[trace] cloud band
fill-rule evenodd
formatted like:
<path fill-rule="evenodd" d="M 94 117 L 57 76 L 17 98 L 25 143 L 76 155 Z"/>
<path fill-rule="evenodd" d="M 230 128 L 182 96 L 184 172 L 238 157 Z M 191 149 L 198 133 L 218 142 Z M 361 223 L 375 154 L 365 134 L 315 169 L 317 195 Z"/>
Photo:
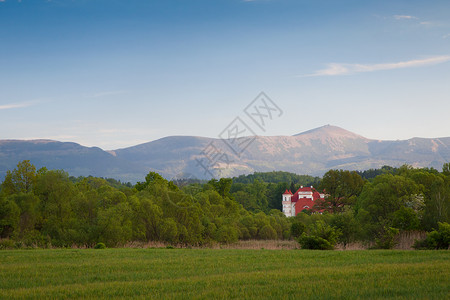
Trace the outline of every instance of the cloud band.
<path fill-rule="evenodd" d="M 424 59 L 420 59 L 398 62 L 392 63 L 370 64 L 354 64 L 334 63 L 328 64 L 328 67 L 324 69 L 316 71 L 315 73 L 307 75 L 308 77 L 315 76 L 333 76 L 351 74 L 365 72 L 371 72 L 376 71 L 397 69 L 414 67 L 418 67 L 437 64 L 444 63 L 450 61 L 450 55 L 446 55 L 444 56 L 437 56 Z"/>

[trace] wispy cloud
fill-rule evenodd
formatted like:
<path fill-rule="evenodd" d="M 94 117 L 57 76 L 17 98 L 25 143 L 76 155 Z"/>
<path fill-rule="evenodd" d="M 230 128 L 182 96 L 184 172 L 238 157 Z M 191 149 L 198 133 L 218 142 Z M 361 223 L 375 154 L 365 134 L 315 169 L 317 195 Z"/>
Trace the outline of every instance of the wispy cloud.
<path fill-rule="evenodd" d="M 410 15 L 394 15 L 394 17 L 393 15 L 394 19 L 399 20 L 407 20 L 418 19 L 417 17 Z"/>
<path fill-rule="evenodd" d="M 424 20 L 421 18 L 415 16 L 409 15 L 393 15 L 392 18 L 399 21 L 410 21 L 410 24 L 420 25 L 428 27 L 433 27 L 442 26 L 441 22 L 436 21 Z"/>
<path fill-rule="evenodd" d="M 327 68 L 317 71 L 312 74 L 306 75 L 306 77 L 319 76 L 331 76 L 344 75 L 365 72 L 371 72 L 376 71 L 398 69 L 405 68 L 426 66 L 431 65 L 443 63 L 450 61 L 450 55 L 446 55 L 444 56 L 436 56 L 428 58 L 405 61 L 392 63 L 368 64 L 356 64 L 334 63 L 330 63 Z"/>
<path fill-rule="evenodd" d="M 0 105 L 0 110 L 14 109 L 19 108 L 23 108 L 31 106 L 35 104 L 35 102 L 24 102 L 22 103 L 13 103 L 2 105 Z"/>

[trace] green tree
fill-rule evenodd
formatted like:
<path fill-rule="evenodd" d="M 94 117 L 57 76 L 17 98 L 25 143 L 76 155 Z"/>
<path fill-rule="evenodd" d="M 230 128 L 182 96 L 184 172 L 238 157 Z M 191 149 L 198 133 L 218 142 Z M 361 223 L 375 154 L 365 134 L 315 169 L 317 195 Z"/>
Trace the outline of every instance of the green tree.
<path fill-rule="evenodd" d="M 394 212 L 392 225 L 396 228 L 407 231 L 410 230 L 415 230 L 419 229 L 420 223 L 420 221 L 417 215 L 417 214 L 412 208 L 408 207 L 401 207 L 400 209 Z"/>
<path fill-rule="evenodd" d="M 238 231 L 233 227 L 229 225 L 223 225 L 217 229 L 215 236 L 215 240 L 221 243 L 232 243 L 237 242 L 239 235 Z"/>
<path fill-rule="evenodd" d="M 221 178 L 218 180 L 217 180 L 213 178 L 208 183 L 214 190 L 218 192 L 220 196 L 229 198 L 231 197 L 230 193 L 231 187 L 233 182 L 231 178 Z"/>
<path fill-rule="evenodd" d="M 161 226 L 162 218 L 163 213 L 161 208 L 148 198 L 141 198 L 138 205 L 136 213 L 136 218 L 134 219 L 139 225 L 143 227 L 143 231 L 145 236 L 145 240 L 149 241 L 152 240 L 159 240 L 159 234 Z"/>
<path fill-rule="evenodd" d="M 36 170 L 35 166 L 31 164 L 29 160 L 25 160 L 18 163 L 16 168 L 12 171 L 7 171 L 5 178 L 2 184 L 2 192 L 7 195 L 18 193 L 27 193 L 31 192 L 32 188 L 36 181 Z"/>
<path fill-rule="evenodd" d="M 39 197 L 42 217 L 42 232 L 46 235 L 48 234 L 52 239 L 52 244 L 57 245 L 69 245 L 74 242 L 73 237 L 69 230 L 72 224 L 72 202 L 77 195 L 77 191 L 71 181 L 70 181 L 67 173 L 60 170 L 53 170 L 47 172 L 39 177 L 34 188 L 35 194 Z"/>
<path fill-rule="evenodd" d="M 306 227 L 303 223 L 296 221 L 292 223 L 291 228 L 291 236 L 295 238 L 299 238 L 303 233 L 306 229 Z"/>
<path fill-rule="evenodd" d="M 99 212 L 99 231 L 100 233 L 99 240 L 105 243 L 108 247 L 112 247 L 120 245 L 124 245 L 128 241 L 130 241 L 132 234 L 132 220 L 131 222 L 132 212 L 128 204 L 129 203 L 122 203 Z"/>
<path fill-rule="evenodd" d="M 175 220 L 171 218 L 167 218 L 162 221 L 161 230 L 160 234 L 161 240 L 171 243 L 176 243 L 178 240 L 178 233 L 177 224 Z"/>
<path fill-rule="evenodd" d="M 345 206 L 353 205 L 361 192 L 365 183 L 361 176 L 356 171 L 336 170 L 331 170 L 325 173 L 319 187 L 320 190 L 324 190 L 326 195 L 324 200 L 317 201 L 316 208 L 327 210 L 333 212 L 340 212 L 344 210 Z"/>
<path fill-rule="evenodd" d="M 19 222 L 18 227 L 18 237 L 21 238 L 34 231 L 37 224 L 40 218 L 40 214 L 38 205 L 40 201 L 38 197 L 31 193 L 23 193 L 21 192 L 7 197 L 16 203 L 20 210 Z"/>
<path fill-rule="evenodd" d="M 446 176 L 450 176 L 450 162 L 447 163 L 446 162 L 443 166 L 443 170 L 442 173 Z"/>
<path fill-rule="evenodd" d="M 433 181 L 430 185 L 426 186 L 425 195 L 425 206 L 423 214 L 423 225 L 426 230 L 430 230 L 437 227 L 438 222 L 450 222 L 450 176 L 446 176 L 442 175 L 435 176 Z"/>
<path fill-rule="evenodd" d="M 281 211 L 282 209 L 281 196 L 285 190 L 289 188 L 289 184 L 285 182 L 282 182 L 278 183 L 269 183 L 267 186 L 267 190 L 266 192 L 268 201 L 268 205 L 270 209 L 277 209 Z M 292 192 L 295 193 L 295 190 Z"/>
<path fill-rule="evenodd" d="M 255 196 L 248 192 L 243 190 L 240 190 L 232 194 L 235 201 L 241 204 L 246 210 L 253 211 L 257 211 L 259 210 L 259 206 L 256 199 L 256 196 Z"/>
<path fill-rule="evenodd" d="M 12 236 L 14 232 L 17 228 L 19 223 L 20 214 L 20 210 L 16 203 L 12 200 L 0 197 L 0 238 L 8 238 Z"/>
<path fill-rule="evenodd" d="M 259 238 L 265 240 L 273 240 L 277 239 L 277 233 L 273 228 L 271 225 L 264 225 L 259 231 Z"/>
<path fill-rule="evenodd" d="M 145 180 L 145 182 L 138 182 L 135 186 L 135 188 L 139 191 L 143 190 L 146 188 L 156 186 L 168 187 L 169 183 L 169 182 L 156 172 L 150 172 L 146 175 Z"/>
<path fill-rule="evenodd" d="M 330 220 L 330 225 L 336 229 L 341 233 L 338 240 L 345 248 L 350 243 L 355 241 L 358 237 L 359 225 L 357 221 L 354 216 L 354 212 L 353 209 L 347 209 L 346 211 L 332 215 L 331 222 Z"/>
<path fill-rule="evenodd" d="M 256 202 L 260 210 L 267 213 L 269 212 L 269 209 L 267 195 L 267 184 L 257 179 L 255 179 L 253 183 L 250 186 L 250 193 L 256 198 Z"/>
<path fill-rule="evenodd" d="M 410 173 L 410 168 L 402 168 L 402 175 L 398 175 L 386 174 L 378 176 L 371 182 L 365 185 L 363 191 L 358 199 L 357 209 L 358 213 L 357 217 L 362 230 L 361 236 L 366 240 L 376 241 L 378 247 L 383 248 L 393 247 L 395 243 L 395 238 L 399 228 L 394 227 L 398 225 L 401 229 L 408 230 L 416 226 L 418 217 L 417 212 L 412 208 L 418 206 L 423 196 L 423 186 L 408 177 Z"/>
<path fill-rule="evenodd" d="M 381 219 L 386 220 L 392 220 L 393 214 L 396 211 L 405 206 L 421 194 L 421 188 L 412 180 L 402 176 L 388 174 L 377 176 L 374 181 L 365 185 L 358 202 L 358 208 L 362 208 L 369 212 L 373 222 L 379 222 Z"/>

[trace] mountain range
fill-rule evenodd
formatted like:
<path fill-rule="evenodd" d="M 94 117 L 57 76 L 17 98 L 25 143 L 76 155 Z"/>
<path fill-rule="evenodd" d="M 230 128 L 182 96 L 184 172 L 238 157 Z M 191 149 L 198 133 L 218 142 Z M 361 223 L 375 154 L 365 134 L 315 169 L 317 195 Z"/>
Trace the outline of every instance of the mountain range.
<path fill-rule="evenodd" d="M 229 177 L 256 172 L 283 171 L 320 176 L 330 169 L 364 170 L 371 168 L 378 168 L 384 165 L 397 166 L 404 164 L 409 164 L 415 167 L 433 167 L 440 170 L 443 164 L 450 161 L 450 137 L 438 138 L 413 138 L 406 140 L 389 141 L 369 139 L 335 126 L 327 125 L 292 136 L 258 136 L 224 140 L 211 138 L 190 136 L 170 136 L 146 143 L 126 148 L 108 151 L 95 147 L 87 147 L 71 142 L 62 142 L 50 140 L 0 140 L 0 179 L 20 161 L 28 159 L 38 168 L 44 166 L 50 169 L 62 169 L 74 176 L 93 176 L 114 178 L 126 182 L 143 181 L 148 171 L 155 171 L 169 179 L 176 177 L 192 177 L 204 179 L 215 177 Z"/>

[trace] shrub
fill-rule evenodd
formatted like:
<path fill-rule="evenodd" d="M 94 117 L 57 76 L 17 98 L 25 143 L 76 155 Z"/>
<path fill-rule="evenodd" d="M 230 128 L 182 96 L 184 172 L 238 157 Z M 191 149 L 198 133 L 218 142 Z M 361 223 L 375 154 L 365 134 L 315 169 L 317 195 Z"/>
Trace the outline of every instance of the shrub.
<path fill-rule="evenodd" d="M 436 249 L 437 245 L 435 239 L 430 237 L 428 234 L 427 237 L 425 239 L 421 240 L 415 240 L 415 241 L 412 247 L 417 250 L 431 250 Z"/>
<path fill-rule="evenodd" d="M 46 236 L 43 236 L 40 232 L 36 230 L 33 230 L 26 233 L 21 240 L 22 240 L 25 246 L 29 248 L 36 248 L 34 247 L 41 248 L 47 248 L 51 247 L 51 241 L 50 237 Z"/>
<path fill-rule="evenodd" d="M 304 232 L 297 241 L 299 242 L 302 248 L 302 249 L 323 250 L 333 250 L 334 246 L 328 241 L 320 237 L 316 236 L 308 235 Z"/>
<path fill-rule="evenodd" d="M 303 250 L 304 249 L 329 250 L 333 250 L 341 233 L 339 231 L 325 223 L 323 220 L 320 220 L 314 223 L 310 229 L 310 233 L 308 234 L 304 232 L 297 240 L 300 244 Z"/>
<path fill-rule="evenodd" d="M 376 248 L 383 249 L 391 249 L 397 244 L 396 237 L 400 231 L 396 228 L 390 227 L 384 227 L 382 232 L 380 233 L 380 237 L 375 239 L 376 247 Z"/>
<path fill-rule="evenodd" d="M 417 215 L 413 209 L 409 207 L 403 207 L 395 212 L 394 211 L 393 218 L 393 226 L 402 230 L 415 230 L 419 228 L 420 224 L 420 222 Z"/>
<path fill-rule="evenodd" d="M 94 249 L 105 249 L 106 247 L 106 245 L 104 243 L 100 242 L 101 243 L 97 243 L 94 247 Z"/>
<path fill-rule="evenodd" d="M 295 222 L 291 225 L 290 232 L 293 238 L 299 238 L 302 234 L 305 231 L 306 227 L 303 223 L 299 222 Z"/>
<path fill-rule="evenodd" d="M 216 231 L 215 236 L 215 240 L 219 242 L 220 243 L 228 244 L 229 243 L 233 243 L 238 241 L 239 235 L 238 231 L 234 228 L 228 225 L 223 225 Z"/>
<path fill-rule="evenodd" d="M 258 234 L 259 238 L 265 240 L 273 240 L 277 239 L 277 234 L 273 227 L 269 225 L 264 225 L 260 230 Z"/>
<path fill-rule="evenodd" d="M 250 239 L 251 237 L 250 233 L 248 229 L 244 227 L 243 227 L 239 229 L 239 239 L 246 240 Z"/>
<path fill-rule="evenodd" d="M 443 222 L 445 223 L 438 222 L 438 226 L 439 226 L 437 231 L 435 230 L 427 234 L 427 237 L 423 240 L 418 240 L 414 243 L 413 248 L 418 249 L 416 250 L 423 249 L 449 249 L 450 245 L 450 224 Z"/>
<path fill-rule="evenodd" d="M 25 248 L 25 246 L 23 242 L 21 241 L 16 241 L 14 244 L 14 248 L 19 249 Z"/>
<path fill-rule="evenodd" d="M 0 240 L 0 250 L 13 249 L 14 249 L 16 244 L 15 243 L 13 240 L 7 239 L 2 239 L 4 240 Z"/>

